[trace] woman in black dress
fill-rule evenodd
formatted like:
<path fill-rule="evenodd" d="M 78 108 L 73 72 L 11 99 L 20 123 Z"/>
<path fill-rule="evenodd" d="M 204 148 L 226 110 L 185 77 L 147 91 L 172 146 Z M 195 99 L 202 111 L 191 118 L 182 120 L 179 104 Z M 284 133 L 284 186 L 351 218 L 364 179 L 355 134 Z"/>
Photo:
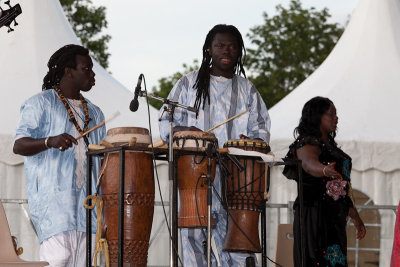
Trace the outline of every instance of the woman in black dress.
<path fill-rule="evenodd" d="M 335 107 L 330 99 L 321 97 L 314 97 L 304 105 L 299 125 L 294 131 L 297 138 L 290 147 L 286 158 L 302 160 L 303 182 L 303 200 L 304 206 L 302 211 L 304 219 L 305 266 L 331 267 L 347 266 L 347 243 L 346 228 L 347 216 L 351 218 L 357 230 L 357 238 L 362 239 L 366 232 L 364 225 L 355 207 L 352 199 L 350 179 L 351 163 L 351 158 L 338 147 L 335 141 L 338 120 Z M 300 232 L 299 203 L 298 197 L 295 202 L 294 239 L 294 257 L 295 267 L 301 267 Z M 286 166 L 283 172 L 287 178 L 298 181 L 296 166 Z"/>

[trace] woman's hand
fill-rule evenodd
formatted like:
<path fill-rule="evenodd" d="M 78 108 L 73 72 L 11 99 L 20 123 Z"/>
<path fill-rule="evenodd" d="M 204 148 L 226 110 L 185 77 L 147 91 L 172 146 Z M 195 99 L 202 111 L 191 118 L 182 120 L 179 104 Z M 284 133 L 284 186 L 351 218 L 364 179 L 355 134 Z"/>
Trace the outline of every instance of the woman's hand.
<path fill-rule="evenodd" d="M 332 162 L 325 166 L 324 166 L 322 171 L 324 176 L 329 177 L 333 179 L 342 179 L 342 175 L 338 172 L 335 169 L 336 162 Z"/>
<path fill-rule="evenodd" d="M 356 235 L 357 239 L 362 239 L 365 237 L 366 233 L 366 229 L 363 222 L 358 213 L 358 212 L 355 207 L 350 207 L 349 210 L 349 215 L 355 227 L 356 227 L 357 233 Z"/>
<path fill-rule="evenodd" d="M 319 160 L 319 158 L 321 151 L 319 147 L 314 145 L 308 145 L 308 144 L 301 147 L 297 150 L 297 156 L 302 162 L 302 166 L 305 171 L 315 177 L 322 177 L 326 176 L 335 179 L 342 179 L 341 174 L 336 171 L 335 168 L 336 163 L 334 162 L 327 165 L 323 165 Z"/>

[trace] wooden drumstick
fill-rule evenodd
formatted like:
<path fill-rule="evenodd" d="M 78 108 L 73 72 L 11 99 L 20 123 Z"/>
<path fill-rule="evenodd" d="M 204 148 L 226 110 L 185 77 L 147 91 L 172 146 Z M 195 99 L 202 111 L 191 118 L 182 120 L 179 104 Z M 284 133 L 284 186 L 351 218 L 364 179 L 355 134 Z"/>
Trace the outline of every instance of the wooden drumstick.
<path fill-rule="evenodd" d="M 105 149 L 106 147 L 102 145 L 89 144 L 88 148 L 91 150 L 96 150 Z"/>
<path fill-rule="evenodd" d="M 80 136 L 75 139 L 78 140 L 82 138 L 84 136 L 93 131 L 102 126 L 106 123 L 114 119 L 121 114 L 120 113 L 118 110 L 113 116 L 109 118 L 98 124 L 89 130 L 85 132 Z"/>
<path fill-rule="evenodd" d="M 204 132 L 209 132 L 222 125 L 242 115 L 248 111 L 246 110 L 242 112 L 233 116 L 230 118 L 218 124 L 211 128 Z"/>
<path fill-rule="evenodd" d="M 102 145 L 106 147 L 106 148 L 110 148 L 114 147 L 114 145 L 104 140 L 101 140 L 100 143 L 100 145 Z"/>
<path fill-rule="evenodd" d="M 161 140 L 154 142 L 153 145 L 154 148 L 157 148 L 162 146 L 166 143 L 162 140 Z M 151 148 L 152 146 L 150 143 L 148 146 L 148 148 Z"/>

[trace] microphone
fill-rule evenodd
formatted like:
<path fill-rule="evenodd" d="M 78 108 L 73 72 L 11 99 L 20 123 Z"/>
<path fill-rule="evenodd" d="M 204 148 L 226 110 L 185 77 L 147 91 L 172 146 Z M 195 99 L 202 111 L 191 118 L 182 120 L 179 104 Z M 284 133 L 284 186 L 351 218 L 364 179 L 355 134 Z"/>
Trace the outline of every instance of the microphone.
<path fill-rule="evenodd" d="M 140 74 L 138 80 L 137 85 L 135 89 L 134 95 L 134 99 L 131 102 L 129 107 L 132 112 L 136 112 L 138 110 L 139 104 L 138 98 L 141 88 L 141 86 L 143 74 Z"/>

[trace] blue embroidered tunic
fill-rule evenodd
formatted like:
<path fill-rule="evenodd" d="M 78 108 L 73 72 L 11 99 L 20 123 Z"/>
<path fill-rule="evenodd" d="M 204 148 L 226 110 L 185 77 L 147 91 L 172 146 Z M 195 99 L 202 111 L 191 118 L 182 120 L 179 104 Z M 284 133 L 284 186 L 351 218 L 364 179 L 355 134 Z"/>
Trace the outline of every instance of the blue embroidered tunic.
<path fill-rule="evenodd" d="M 195 113 L 182 109 L 176 107 L 173 120 L 173 126 L 194 126 L 201 130 L 205 131 L 235 115 L 247 110 L 247 112 L 231 121 L 211 131 L 217 137 L 219 147 L 223 147 L 224 143 L 231 139 L 238 139 L 241 134 L 245 135 L 251 139 L 259 138 L 269 143 L 270 135 L 270 120 L 268 112 L 264 102 L 253 84 L 243 77 L 236 75 L 231 79 L 211 75 L 209 89 L 210 105 L 207 100 L 203 110 L 203 101 L 198 112 L 198 119 Z M 222 245 L 226 232 L 227 215 L 214 191 L 213 190 L 212 203 L 212 215 L 216 224 L 212 231 L 212 235 L 216 241 L 221 266 L 244 266 L 248 253 L 231 253 L 222 251 Z M 203 252 L 202 243 L 204 237 L 199 229 L 189 229 L 181 228 L 180 233 L 183 251 L 183 266 L 206 266 L 207 262 Z M 168 98 L 185 105 L 193 107 L 195 102 L 197 90 L 193 87 L 197 77 L 198 71 L 194 71 L 184 76 L 178 81 L 169 94 Z M 168 115 L 164 114 L 160 123 L 160 135 L 163 140 L 168 141 L 169 131 L 169 120 Z M 214 187 L 221 196 L 221 182 L 219 168 L 217 168 L 214 181 Z M 216 265 L 216 260 L 212 252 L 212 266 Z M 160 113 L 164 110 L 162 106 Z"/>
<path fill-rule="evenodd" d="M 82 137 L 77 144 L 64 151 L 51 148 L 31 156 L 25 156 L 24 161 L 29 207 L 32 220 L 39 238 L 40 243 L 52 236 L 68 230 L 86 231 L 86 211 L 83 206 L 83 202 L 86 196 L 86 146 Z M 16 132 L 15 139 L 29 137 L 37 139 L 67 133 L 76 138 L 80 135 L 71 121 L 63 104 L 58 98 L 54 90 L 50 89 L 42 92 L 28 99 L 21 107 L 21 118 Z M 90 118 L 88 129 L 105 120 L 101 110 L 86 99 Z M 99 144 L 100 140 L 105 138 L 105 127 L 103 126 L 89 134 L 88 139 L 90 144 Z M 69 100 L 76 118 L 82 129 L 84 116 L 83 107 L 79 103 Z M 97 179 L 97 175 L 100 165 L 100 159 L 94 157 L 92 171 L 92 193 L 94 193 Z M 96 233 L 96 212 L 92 211 L 92 232 Z"/>
<path fill-rule="evenodd" d="M 175 109 L 173 126 L 194 126 L 204 131 L 209 129 L 219 123 L 247 109 L 246 113 L 223 125 L 217 128 L 212 131 L 218 139 L 219 147 L 223 147 L 223 144 L 230 139 L 238 139 L 240 134 L 244 134 L 251 139 L 259 138 L 269 143 L 270 135 L 270 120 L 268 112 L 263 100 L 253 84 L 243 77 L 236 75 L 231 79 L 211 75 L 209 91 L 210 99 L 210 106 L 207 100 L 203 111 L 203 101 L 199 110 L 199 114 L 197 119 L 195 113 L 179 108 Z M 179 80 L 171 91 L 168 98 L 185 105 L 193 107 L 195 102 L 197 90 L 193 86 L 196 80 L 198 71 L 194 71 L 184 76 Z M 169 132 L 168 117 L 164 115 L 160 124 L 160 134 L 162 139 L 168 141 Z M 161 107 L 160 114 L 164 111 Z"/>

